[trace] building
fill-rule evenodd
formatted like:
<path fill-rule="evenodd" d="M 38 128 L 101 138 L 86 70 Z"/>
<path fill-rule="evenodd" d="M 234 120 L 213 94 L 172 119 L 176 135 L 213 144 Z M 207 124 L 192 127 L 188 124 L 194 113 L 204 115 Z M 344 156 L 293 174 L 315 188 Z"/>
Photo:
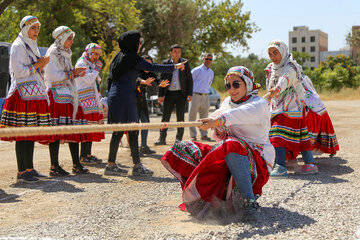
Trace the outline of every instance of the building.
<path fill-rule="evenodd" d="M 359 58 L 360 52 L 360 46 L 352 44 L 351 48 L 352 56 L 355 62 L 358 62 L 356 63 L 360 64 L 360 56 Z M 352 26 L 352 34 L 353 38 L 355 35 L 355 37 L 359 38 L 360 30 L 360 26 Z"/>
<path fill-rule="evenodd" d="M 323 32 L 319 30 L 311 30 L 306 26 L 295 26 L 292 31 L 289 32 L 289 51 L 291 52 L 295 51 L 300 52 L 305 52 L 310 55 L 310 59 L 304 62 L 304 66 L 310 67 L 312 70 L 320 64 L 320 52 L 328 52 L 328 34 Z"/>
<path fill-rule="evenodd" d="M 334 57 L 338 55 L 344 55 L 346 57 L 352 57 L 352 53 L 351 53 L 350 49 L 341 49 L 338 51 L 332 51 L 320 52 L 320 62 L 325 62 L 328 56 L 330 56 Z"/>

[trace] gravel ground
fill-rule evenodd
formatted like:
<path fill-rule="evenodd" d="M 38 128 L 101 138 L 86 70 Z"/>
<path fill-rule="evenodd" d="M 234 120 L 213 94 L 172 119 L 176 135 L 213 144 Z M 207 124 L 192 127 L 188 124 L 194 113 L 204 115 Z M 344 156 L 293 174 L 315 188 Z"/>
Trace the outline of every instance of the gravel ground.
<path fill-rule="evenodd" d="M 286 179 L 271 179 L 263 190 L 263 194 L 259 201 L 261 208 L 261 214 L 258 221 L 252 224 L 236 223 L 225 224 L 215 219 L 200 221 L 179 210 L 177 206 L 181 203 L 181 191 L 179 182 L 163 168 L 159 160 L 174 139 L 176 130 L 169 129 L 168 146 L 152 147 L 158 153 L 141 160 L 156 173 L 150 178 L 130 177 L 110 177 L 102 175 L 105 164 L 89 167 L 92 174 L 79 176 L 70 176 L 66 178 L 52 178 L 33 185 L 23 184 L 15 184 L 16 167 L 14 143 L 0 142 L 0 239 L 360 239 L 360 167 L 358 146 L 360 146 L 360 101 L 326 101 L 326 105 L 335 127 L 341 150 L 333 159 L 324 154 L 315 156 L 320 172 L 317 176 L 296 176 L 292 174 Z M 35 150 L 35 167 L 43 173 L 48 173 L 49 159 L 47 147 L 37 144 Z M 93 153 L 106 160 L 110 135 L 108 133 L 104 142 L 94 144 Z M 131 171 L 130 148 L 120 148 L 118 155 L 118 162 Z M 63 145 L 60 149 L 60 157 L 65 169 L 71 170 L 70 156 L 68 147 Z M 157 129 L 149 132 L 149 143 L 151 147 L 159 135 Z M 160 121 L 159 117 L 152 117 L 152 122 Z M 187 129 L 184 138 L 190 137 Z"/>

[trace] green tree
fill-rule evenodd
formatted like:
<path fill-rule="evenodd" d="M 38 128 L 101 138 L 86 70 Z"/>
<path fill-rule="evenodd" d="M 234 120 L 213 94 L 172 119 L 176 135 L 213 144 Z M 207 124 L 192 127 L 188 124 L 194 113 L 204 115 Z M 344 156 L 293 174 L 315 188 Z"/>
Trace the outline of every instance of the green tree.
<path fill-rule="evenodd" d="M 293 51 L 292 54 L 293 58 L 296 60 L 299 65 L 303 66 L 304 70 L 306 67 L 305 68 L 304 63 L 306 60 L 310 60 L 311 56 L 307 53 L 305 52 L 301 52 Z"/>
<path fill-rule="evenodd" d="M 205 51 L 214 53 L 216 55 L 221 55 L 225 53 L 225 44 L 229 44 L 235 47 L 242 47 L 247 48 L 247 39 L 251 38 L 251 34 L 259 30 L 255 24 L 250 22 L 250 12 L 242 13 L 242 0 L 233 1 L 227 0 L 222 1 L 206 0 L 138 0 L 137 6 L 142 12 L 141 17 L 143 24 L 141 30 L 145 39 L 144 51 L 157 50 L 157 61 L 167 57 L 170 46 L 175 43 L 181 44 L 183 48 L 183 56 L 189 58 L 191 62 L 197 64 L 199 60 L 199 56 Z"/>

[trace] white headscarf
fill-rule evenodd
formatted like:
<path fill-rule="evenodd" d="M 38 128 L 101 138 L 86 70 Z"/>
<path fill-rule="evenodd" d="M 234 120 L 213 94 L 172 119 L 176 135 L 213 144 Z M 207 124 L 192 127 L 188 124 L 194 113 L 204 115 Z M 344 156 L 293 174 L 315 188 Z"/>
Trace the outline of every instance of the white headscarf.
<path fill-rule="evenodd" d="M 258 83 L 255 83 L 254 80 L 254 75 L 252 71 L 251 71 L 247 68 L 243 66 L 234 66 L 236 67 L 231 67 L 227 72 L 227 74 L 224 79 L 226 85 L 226 80 L 227 76 L 232 75 L 238 75 L 246 84 L 247 89 L 247 93 L 246 96 L 249 95 L 256 94 L 258 93 L 258 89 L 262 86 Z"/>
<path fill-rule="evenodd" d="M 72 34 L 75 38 L 75 34 L 68 26 L 61 26 L 52 31 L 52 36 L 55 40 L 48 50 L 46 54 L 48 56 L 52 53 L 55 57 L 55 59 L 63 71 L 67 72 L 73 70 L 71 58 L 72 53 L 71 49 L 65 48 L 64 45 L 65 42 Z M 78 95 L 77 90 L 75 86 L 74 79 L 73 79 L 66 83 L 71 91 L 73 96 L 73 114 L 72 118 L 75 119 L 78 108 Z"/>
<path fill-rule="evenodd" d="M 20 25 L 21 32 L 19 34 L 21 38 L 30 48 L 32 52 L 36 57 L 40 58 L 41 56 L 37 45 L 37 41 L 30 38 L 29 39 L 28 32 L 33 25 L 37 23 L 40 25 L 41 25 L 37 17 L 35 16 L 26 16 L 21 20 Z M 35 62 L 38 59 L 34 59 Z"/>
<path fill-rule="evenodd" d="M 274 87 L 274 79 L 275 77 L 279 77 L 280 73 L 285 66 L 290 63 L 295 67 L 296 74 L 298 79 L 301 81 L 302 69 L 302 68 L 293 58 L 291 54 L 289 53 L 287 45 L 283 41 L 279 40 L 272 40 L 268 45 L 268 50 L 271 48 L 276 48 L 280 53 L 282 57 L 281 63 L 277 64 L 273 63 L 271 72 L 271 76 L 269 82 L 270 88 Z"/>

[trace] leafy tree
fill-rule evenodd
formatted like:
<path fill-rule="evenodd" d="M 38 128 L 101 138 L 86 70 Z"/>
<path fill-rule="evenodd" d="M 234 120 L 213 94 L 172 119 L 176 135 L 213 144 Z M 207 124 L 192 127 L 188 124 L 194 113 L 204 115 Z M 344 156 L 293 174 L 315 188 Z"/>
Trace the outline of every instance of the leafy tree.
<path fill-rule="evenodd" d="M 227 0 L 222 1 L 206 0 L 138 0 L 138 6 L 142 13 L 141 18 L 143 21 L 142 31 L 145 41 L 143 52 L 147 52 L 151 50 L 156 50 L 157 54 L 157 60 L 166 59 L 170 46 L 175 43 L 180 43 L 183 47 L 183 55 L 188 58 L 193 63 L 198 63 L 201 53 L 206 52 L 211 52 L 217 55 L 221 55 L 225 53 L 224 44 L 231 44 L 235 47 L 242 47 L 247 48 L 247 39 L 251 38 L 251 34 L 259 30 L 255 24 L 250 22 L 250 12 L 242 13 L 242 0 L 233 1 Z"/>
<path fill-rule="evenodd" d="M 303 66 L 304 70 L 306 67 L 305 68 L 304 63 L 306 60 L 310 60 L 311 57 L 310 54 L 309 54 L 305 52 L 301 52 L 293 51 L 292 54 L 293 58 L 296 60 L 299 65 Z"/>

